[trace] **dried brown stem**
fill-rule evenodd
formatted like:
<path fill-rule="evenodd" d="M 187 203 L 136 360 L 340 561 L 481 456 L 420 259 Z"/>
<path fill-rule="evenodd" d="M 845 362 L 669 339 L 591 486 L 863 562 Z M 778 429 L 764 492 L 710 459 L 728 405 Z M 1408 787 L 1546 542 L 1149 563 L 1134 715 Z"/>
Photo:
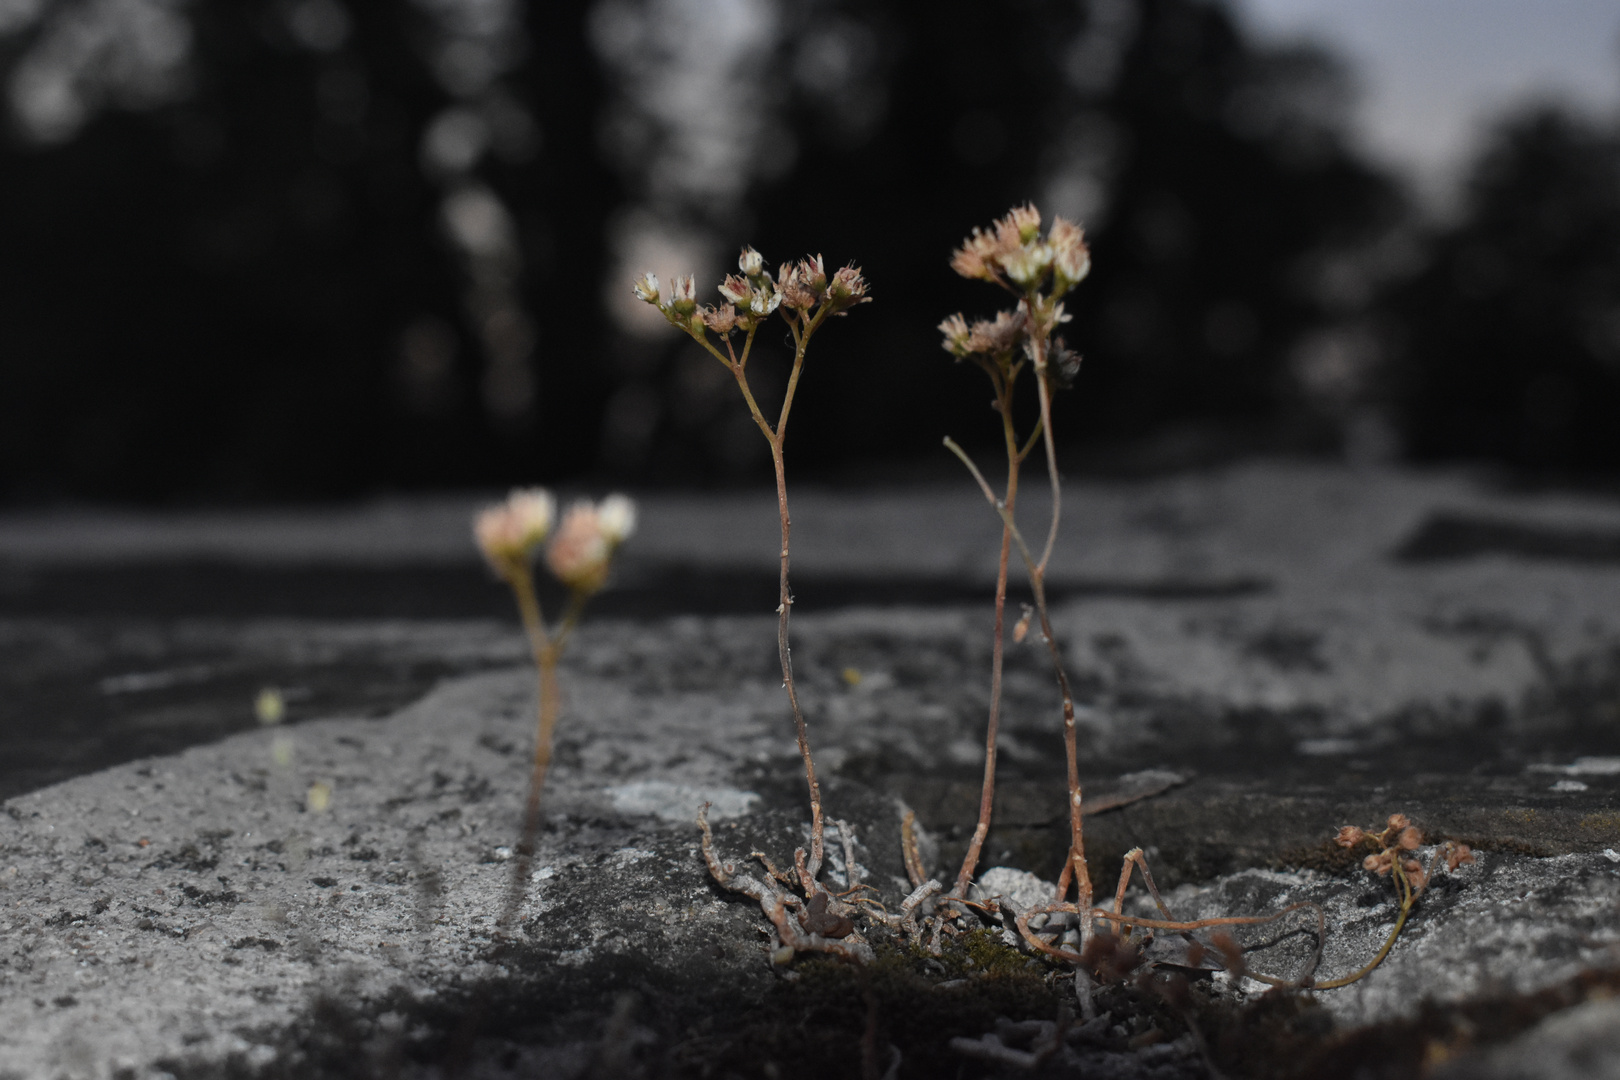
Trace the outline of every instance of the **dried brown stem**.
<path fill-rule="evenodd" d="M 1260 925 L 1276 921 L 1295 911 L 1309 909 L 1315 912 L 1317 919 L 1318 956 L 1325 931 L 1325 916 L 1320 905 L 1308 901 L 1294 904 L 1266 916 L 1233 916 L 1184 921 L 1144 919 L 1098 908 L 1089 913 L 1094 920 L 1104 920 L 1135 927 L 1183 933 L 1220 926 Z M 1062 902 L 1021 913 L 1015 917 L 1018 930 L 1026 942 L 1039 951 L 1072 964 L 1083 964 L 1087 961 L 1081 954 L 1054 946 L 1040 939 L 1028 926 L 1028 920 L 1035 915 L 1064 913 L 1081 915 L 1083 920 L 1087 913 L 1074 904 Z M 1317 961 L 1314 957 L 1301 980 L 1286 980 L 1250 972 L 1246 976 L 1278 986 L 1303 987 L 1308 986 Z M 1317 988 L 1329 988 L 1342 983 L 1322 984 Z"/>
<path fill-rule="evenodd" d="M 921 885 L 927 880 L 928 876 L 924 868 L 918 847 L 915 832 L 915 812 L 907 810 L 903 818 L 902 827 L 902 854 L 910 883 L 914 888 Z"/>
<path fill-rule="evenodd" d="M 995 598 L 989 714 L 986 732 L 986 751 L 979 817 L 951 895 L 958 898 L 966 896 L 977 868 L 992 819 L 1005 646 L 1004 633 L 1005 604 L 1012 540 L 1012 529 L 1004 522 L 999 556 Z M 1012 391 L 1018 368 L 1009 366 L 1007 377 L 1003 377 L 999 368 L 986 364 L 996 392 L 996 407 L 1001 416 L 1008 463 L 1006 493 L 1002 501 L 1011 517 L 1015 512 L 1019 475 L 1028 447 L 1020 449 L 1012 417 Z"/>
<path fill-rule="evenodd" d="M 1044 581 L 1045 567 L 1034 559 L 1011 513 L 1003 500 L 998 498 L 975 464 L 954 441 L 947 437 L 943 442 L 967 467 L 987 499 L 1003 520 L 1005 529 L 1011 536 L 1025 563 L 1043 636 L 1047 645 L 1062 696 L 1065 747 L 1067 757 L 1071 843 L 1068 861 L 1079 894 L 1083 941 L 1090 938 L 1092 886 L 1085 858 L 1083 834 L 1083 799 L 1077 760 L 1077 734 L 1072 692 L 1062 660 L 1061 650 L 1049 620 Z M 1050 440 L 1050 424 L 1043 415 L 1043 425 Z M 1049 470 L 1055 470 L 1055 456 L 1048 456 Z M 1049 408 L 1049 399 L 1043 396 L 1043 409 Z"/>

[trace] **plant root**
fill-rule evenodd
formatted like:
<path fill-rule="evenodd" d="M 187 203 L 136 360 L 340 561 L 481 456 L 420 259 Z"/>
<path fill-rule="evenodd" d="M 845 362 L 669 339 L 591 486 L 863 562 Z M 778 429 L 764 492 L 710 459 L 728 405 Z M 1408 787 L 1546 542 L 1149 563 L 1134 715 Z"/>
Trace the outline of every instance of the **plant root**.
<path fill-rule="evenodd" d="M 743 872 L 737 863 L 723 862 L 715 852 L 712 831 L 707 819 L 710 804 L 705 803 L 696 818 L 702 833 L 701 851 L 712 877 L 722 887 L 755 900 L 773 928 L 775 940 L 779 947 L 801 952 L 823 953 L 851 963 L 866 964 L 874 958 L 872 948 L 854 927 L 853 918 L 863 909 L 843 902 L 817 884 L 808 873 L 803 848 L 794 853 L 806 894 L 802 897 L 790 891 L 773 875 L 762 880 Z"/>

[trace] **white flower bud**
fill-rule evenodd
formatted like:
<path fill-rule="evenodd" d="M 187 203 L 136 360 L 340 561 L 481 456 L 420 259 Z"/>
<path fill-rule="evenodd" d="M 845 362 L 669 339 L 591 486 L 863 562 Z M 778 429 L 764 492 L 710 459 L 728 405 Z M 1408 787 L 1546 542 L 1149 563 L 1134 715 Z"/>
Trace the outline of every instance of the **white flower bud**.
<path fill-rule="evenodd" d="M 513 489 L 509 494 L 506 505 L 516 521 L 524 547 L 531 547 L 544 541 L 549 534 L 555 517 L 555 499 L 547 489 L 537 487 L 526 489 Z"/>
<path fill-rule="evenodd" d="M 675 278 L 672 283 L 672 295 L 671 306 L 677 313 L 689 316 L 696 306 L 694 281 L 692 275 L 682 275 Z"/>
<path fill-rule="evenodd" d="M 603 533 L 597 508 L 587 499 L 572 505 L 565 514 L 561 525 L 546 554 L 547 564 L 559 581 L 580 592 L 591 593 L 598 591 L 605 582 L 612 552 L 611 545 Z"/>
<path fill-rule="evenodd" d="M 763 258 L 762 254 L 750 246 L 743 249 L 739 259 L 739 267 L 744 274 L 749 277 L 758 277 L 763 271 Z"/>
<path fill-rule="evenodd" d="M 660 298 L 660 288 L 658 279 L 654 273 L 648 272 L 633 284 L 633 292 L 638 299 L 648 303 L 657 304 Z"/>
<path fill-rule="evenodd" d="M 622 494 L 614 493 L 605 498 L 598 507 L 598 524 L 602 534 L 610 544 L 618 545 L 634 533 L 637 520 L 637 510 L 633 500 Z"/>
<path fill-rule="evenodd" d="M 480 511 L 474 523 L 475 538 L 482 553 L 493 569 L 503 577 L 508 577 L 528 562 L 534 549 L 549 535 L 555 514 L 555 499 L 544 488 L 514 489 L 505 501 Z"/>
<path fill-rule="evenodd" d="M 1051 248 L 1044 244 L 1033 244 L 1025 247 L 1014 253 L 1002 257 L 1001 262 L 1006 273 L 1016 284 L 1026 289 L 1038 285 L 1051 266 L 1053 254 Z"/>
<path fill-rule="evenodd" d="M 768 315 L 776 310 L 780 304 L 781 300 L 780 294 L 772 289 L 766 288 L 753 291 L 749 304 L 750 310 L 753 314 L 762 316 Z"/>

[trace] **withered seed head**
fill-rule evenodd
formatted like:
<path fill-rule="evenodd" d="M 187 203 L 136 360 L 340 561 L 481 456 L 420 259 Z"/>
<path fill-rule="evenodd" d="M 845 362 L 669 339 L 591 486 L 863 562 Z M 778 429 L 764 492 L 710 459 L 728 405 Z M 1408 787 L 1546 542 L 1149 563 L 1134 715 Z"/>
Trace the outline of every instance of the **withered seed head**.
<path fill-rule="evenodd" d="M 730 333 L 737 323 L 737 316 L 735 308 L 730 302 L 717 306 L 704 307 L 700 313 L 704 324 L 711 330 L 722 335 Z"/>
<path fill-rule="evenodd" d="M 1402 862 L 1402 869 L 1411 885 L 1420 890 L 1425 887 L 1427 878 L 1423 866 L 1417 860 L 1407 859 Z"/>
<path fill-rule="evenodd" d="M 1397 838 L 1397 843 L 1400 848 L 1407 851 L 1416 850 L 1423 842 L 1422 832 L 1416 827 L 1410 825 L 1401 830 Z"/>
<path fill-rule="evenodd" d="M 815 304 L 819 295 L 808 286 L 801 272 L 803 264 L 798 267 L 785 263 L 781 267 L 777 280 L 777 286 L 783 302 L 788 308 L 804 313 Z"/>
<path fill-rule="evenodd" d="M 1018 346 L 1027 325 L 1027 318 L 1019 311 L 1004 311 L 997 314 L 994 320 L 978 320 L 971 327 L 968 345 L 969 351 L 993 355 L 1009 353 Z"/>
<path fill-rule="evenodd" d="M 1335 839 L 1335 843 L 1344 848 L 1351 848 L 1362 842 L 1366 835 L 1360 827 L 1350 825 L 1340 827 Z"/>

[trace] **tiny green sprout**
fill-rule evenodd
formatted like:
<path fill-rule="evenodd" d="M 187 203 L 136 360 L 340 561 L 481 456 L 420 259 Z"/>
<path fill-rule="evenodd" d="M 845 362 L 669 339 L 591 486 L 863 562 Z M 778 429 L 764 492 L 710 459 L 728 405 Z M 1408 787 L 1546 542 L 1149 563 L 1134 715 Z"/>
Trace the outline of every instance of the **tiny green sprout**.
<path fill-rule="evenodd" d="M 544 488 L 514 489 L 504 501 L 482 510 L 474 519 L 474 534 L 480 550 L 493 572 L 513 590 L 538 674 L 539 701 L 535 749 L 511 890 L 499 924 L 505 928 L 521 908 L 538 831 L 540 799 L 551 760 L 555 728 L 562 707 L 557 678 L 558 661 L 589 599 L 605 586 L 616 550 L 634 532 L 637 518 L 634 502 L 624 495 L 610 495 L 598 504 L 583 499 L 571 505 L 554 531 L 556 501 Z M 569 601 L 562 619 L 554 627 L 547 624 L 534 585 L 533 566 L 548 538 L 544 558 L 550 572 L 569 590 Z M 636 286 L 655 299 L 658 295 L 658 281 L 650 274 Z"/>
<path fill-rule="evenodd" d="M 279 724 L 285 719 L 286 711 L 285 697 L 276 687 L 264 687 L 255 698 L 254 708 L 255 716 L 260 725 L 271 726 Z"/>
<path fill-rule="evenodd" d="M 324 814 L 330 809 L 333 793 L 332 785 L 322 780 L 311 784 L 307 790 L 305 799 L 306 811 L 313 814 Z"/>

